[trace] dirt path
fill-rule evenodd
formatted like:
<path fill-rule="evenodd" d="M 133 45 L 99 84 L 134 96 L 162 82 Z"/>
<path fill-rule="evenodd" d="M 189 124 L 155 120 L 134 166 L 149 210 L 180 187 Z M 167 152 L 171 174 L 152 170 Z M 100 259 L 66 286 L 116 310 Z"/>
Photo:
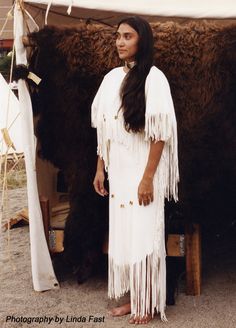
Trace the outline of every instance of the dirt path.
<path fill-rule="evenodd" d="M 10 248 L 11 260 L 9 260 L 7 241 L 7 233 L 2 233 L 0 244 L 0 327 L 12 328 L 17 327 L 67 327 L 71 328 L 84 327 L 88 328 L 93 327 L 131 327 L 127 322 L 128 316 L 114 319 L 107 316 L 107 310 L 115 303 L 107 300 L 107 282 L 105 277 L 96 277 L 79 286 L 74 278 L 62 283 L 60 289 L 39 293 L 34 291 L 32 285 L 29 240 L 29 227 L 26 226 L 10 230 Z M 230 255 L 227 259 L 224 255 L 224 260 L 215 258 L 211 261 L 205 261 L 202 288 L 202 295 L 198 297 L 186 296 L 184 292 L 184 280 L 180 286 L 180 292 L 175 306 L 168 306 L 166 312 L 168 319 L 167 327 L 172 328 L 231 328 L 236 327 L 235 305 L 236 301 L 236 270 L 235 261 Z M 26 189 L 17 189 L 9 192 L 10 206 L 10 214 L 13 214 L 27 205 Z M 157 316 L 147 327 L 164 327 L 165 323 L 162 323 Z M 34 322 L 41 317 L 42 323 Z M 94 322 L 96 317 L 102 322 Z"/>

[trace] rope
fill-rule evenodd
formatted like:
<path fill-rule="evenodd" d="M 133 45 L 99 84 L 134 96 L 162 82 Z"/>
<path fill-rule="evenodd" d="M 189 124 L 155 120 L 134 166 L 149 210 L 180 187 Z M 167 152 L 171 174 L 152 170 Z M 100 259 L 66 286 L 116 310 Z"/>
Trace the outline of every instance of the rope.
<path fill-rule="evenodd" d="M 2 192 L 1 196 L 0 215 L 0 235 L 2 232 L 2 224 L 3 215 L 4 213 L 7 217 L 8 228 L 7 237 L 7 247 L 8 257 L 12 266 L 13 271 L 16 271 L 16 269 L 11 257 L 11 249 L 10 226 L 10 219 L 8 213 L 9 213 L 8 192 L 8 184 L 7 177 L 8 179 L 7 168 L 7 161 L 8 153 L 10 148 L 8 145 L 5 155 L 4 161 L 3 162 L 3 157 L 1 154 L 0 163 L 1 166 L 0 173 L 2 173 L 2 165 L 4 165 L 3 176 L 2 184 L 1 188 Z M 10 10 L 7 14 L 7 16 L 2 28 L 0 32 L 0 36 L 1 36 L 4 30 L 9 19 L 10 18 L 12 18 L 12 11 L 16 3 L 16 1 L 15 0 Z M 11 62 L 10 73 L 10 83 L 12 82 L 13 66 L 14 62 L 15 52 L 14 43 L 13 45 Z M 6 125 L 5 125 L 7 128 L 9 115 L 9 111 L 10 95 L 11 90 L 9 87 L 7 100 Z M 15 121 L 18 116 L 17 114 L 17 116 L 11 124 L 12 125 Z M 3 149 L 3 139 L 2 141 L 2 151 Z M 5 213 L 4 211 L 5 208 Z"/>
<path fill-rule="evenodd" d="M 12 167 L 8 172 L 8 174 L 10 174 L 12 170 L 13 171 L 17 165 L 20 161 L 21 160 L 24 158 L 24 154 L 22 154 L 18 157 L 17 158 L 17 159 L 13 166 Z"/>
<path fill-rule="evenodd" d="M 4 23 L 1 29 L 0 33 L 0 37 L 2 36 L 2 32 L 3 33 L 6 26 L 8 22 L 8 20 L 13 18 L 12 11 L 14 7 L 14 3 L 11 8 L 8 12 L 6 16 L 5 22 Z"/>
<path fill-rule="evenodd" d="M 35 21 L 34 19 L 29 12 L 25 9 L 23 0 L 15 0 L 19 2 L 18 3 L 23 15 L 23 19 L 28 32 L 29 33 L 33 32 L 32 31 L 29 26 L 28 19 L 30 19 L 31 23 L 35 24 L 34 25 L 34 30 L 39 31 L 39 27 Z"/>
<path fill-rule="evenodd" d="M 11 64 L 10 71 L 10 76 L 9 83 L 12 83 L 13 67 L 14 63 L 15 51 L 14 43 L 13 45 L 12 52 Z M 5 125 L 7 128 L 8 124 L 9 110 L 10 96 L 11 90 L 9 87 L 8 91 L 7 106 L 6 119 L 6 123 Z"/>
<path fill-rule="evenodd" d="M 71 13 L 72 8 L 73 4 L 73 0 L 70 0 L 70 4 L 67 10 L 67 14 L 70 15 Z"/>
<path fill-rule="evenodd" d="M 12 268 L 13 271 L 16 272 L 16 267 L 12 259 L 11 245 L 10 226 L 10 218 L 7 214 L 9 213 L 8 191 L 7 176 L 7 157 L 9 149 L 10 148 L 8 148 L 5 155 L 4 172 L 3 185 L 2 190 L 0 218 L 0 229 L 1 227 L 0 234 L 2 231 L 2 220 L 4 212 L 4 207 L 6 211 L 5 212 L 7 216 L 7 227 L 8 225 L 7 234 L 7 248 L 8 258 L 11 264 Z"/>
<path fill-rule="evenodd" d="M 11 123 L 7 129 L 9 131 L 17 119 L 20 115 L 22 113 L 19 112 L 16 116 L 15 118 Z M 4 137 L 0 138 L 0 142 L 3 142 L 3 138 Z M 1 155 L 3 152 L 3 145 L 2 148 Z"/>
<path fill-rule="evenodd" d="M 7 195 L 7 159 L 9 148 L 10 147 L 8 147 L 5 153 L 5 156 L 3 164 L 4 164 L 3 176 L 2 187 L 1 203 L 0 220 L 0 227 L 2 227 L 2 220 L 4 211 L 5 197 L 6 193 Z"/>
<path fill-rule="evenodd" d="M 89 17 L 87 18 L 78 16 L 74 16 L 70 14 L 70 18 L 81 20 L 88 22 L 92 21 L 97 22 L 104 25 L 111 27 L 114 27 L 114 24 L 111 24 L 104 21 L 104 20 L 108 20 L 114 18 L 114 16 L 110 16 L 104 17 L 100 19 L 92 18 L 94 17 Z M 37 17 L 39 13 L 42 13 L 42 16 L 45 11 L 45 9 L 38 6 L 32 3 L 31 5 L 30 3 L 30 7 L 37 9 L 38 9 L 38 13 L 36 17 Z M 50 8 L 50 13 L 56 14 L 56 15 L 64 17 L 68 17 L 68 14 L 66 14 L 60 13 Z M 117 17 L 119 17 L 118 15 Z"/>
<path fill-rule="evenodd" d="M 47 10 L 46 8 L 45 21 L 45 25 L 47 25 L 47 21 L 50 8 L 52 4 L 52 1 L 54 0 L 50 0 L 48 3 Z"/>

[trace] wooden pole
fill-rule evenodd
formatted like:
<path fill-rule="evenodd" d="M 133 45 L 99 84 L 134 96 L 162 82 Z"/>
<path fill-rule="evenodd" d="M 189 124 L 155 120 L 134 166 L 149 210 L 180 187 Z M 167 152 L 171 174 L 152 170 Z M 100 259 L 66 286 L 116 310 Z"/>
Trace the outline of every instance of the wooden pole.
<path fill-rule="evenodd" d="M 49 203 L 49 199 L 43 196 L 40 196 L 40 203 L 42 214 L 44 229 L 44 231 L 48 246 L 49 248 L 49 237 L 50 219 L 50 212 Z"/>
<path fill-rule="evenodd" d="M 187 224 L 185 234 L 185 242 L 186 264 L 186 295 L 200 295 L 201 289 L 201 235 L 200 228 L 199 224 Z"/>

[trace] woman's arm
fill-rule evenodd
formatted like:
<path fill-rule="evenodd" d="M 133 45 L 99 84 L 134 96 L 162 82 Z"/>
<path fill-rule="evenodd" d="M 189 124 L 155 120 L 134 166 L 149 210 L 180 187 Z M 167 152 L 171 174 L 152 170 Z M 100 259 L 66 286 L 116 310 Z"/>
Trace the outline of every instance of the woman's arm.
<path fill-rule="evenodd" d="M 97 168 L 95 177 L 93 183 L 95 191 L 99 194 L 99 195 L 104 196 L 108 195 L 108 193 L 106 189 L 104 187 L 105 174 L 104 173 L 104 163 L 103 159 L 98 156 L 97 163 Z"/>
<path fill-rule="evenodd" d="M 153 178 L 160 160 L 164 145 L 164 141 L 159 141 L 157 142 L 151 141 L 150 148 L 147 165 L 146 166 L 143 176 L 138 188 L 138 193 L 139 205 L 143 205 L 145 206 L 151 204 L 149 203 L 153 201 Z"/>

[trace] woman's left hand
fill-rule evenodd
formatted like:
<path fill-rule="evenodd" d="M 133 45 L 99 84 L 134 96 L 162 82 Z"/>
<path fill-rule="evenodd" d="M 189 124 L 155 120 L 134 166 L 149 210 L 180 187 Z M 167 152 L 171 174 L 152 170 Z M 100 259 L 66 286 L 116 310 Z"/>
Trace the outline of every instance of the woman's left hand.
<path fill-rule="evenodd" d="M 139 205 L 142 205 L 146 206 L 153 202 L 153 179 L 149 178 L 143 178 L 140 183 L 138 189 L 138 195 Z"/>

